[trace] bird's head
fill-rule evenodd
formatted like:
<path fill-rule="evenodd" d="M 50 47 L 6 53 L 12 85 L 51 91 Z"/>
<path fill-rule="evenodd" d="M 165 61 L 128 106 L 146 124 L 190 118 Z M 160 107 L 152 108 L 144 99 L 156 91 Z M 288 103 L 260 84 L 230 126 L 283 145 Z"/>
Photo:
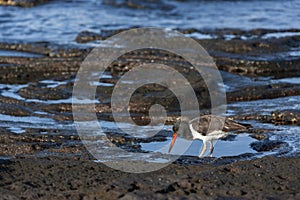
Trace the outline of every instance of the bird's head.
<path fill-rule="evenodd" d="M 172 131 L 173 129 L 173 134 L 171 143 L 169 148 L 168 153 L 170 153 L 174 145 L 178 135 L 188 140 L 189 140 L 193 139 L 192 134 L 189 127 L 189 123 L 187 119 L 177 119 L 177 120 L 173 126 Z"/>

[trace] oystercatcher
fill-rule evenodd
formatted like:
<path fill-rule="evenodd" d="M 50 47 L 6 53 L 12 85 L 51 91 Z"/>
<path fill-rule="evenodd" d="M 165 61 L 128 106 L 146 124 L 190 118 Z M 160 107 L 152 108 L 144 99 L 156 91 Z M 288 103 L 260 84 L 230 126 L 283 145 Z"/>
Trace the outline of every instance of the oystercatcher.
<path fill-rule="evenodd" d="M 203 141 L 202 149 L 199 155 L 200 159 L 203 156 L 207 148 L 207 141 L 210 145 L 210 156 L 212 157 L 214 149 L 213 142 L 218 139 L 223 138 L 233 133 L 247 130 L 251 126 L 247 124 L 242 124 L 237 122 L 233 120 L 227 119 L 225 117 L 210 115 L 204 115 L 191 120 L 181 119 L 177 120 L 173 127 L 173 135 L 171 143 L 169 148 L 168 153 L 170 153 L 173 147 L 175 142 L 178 135 L 188 140 L 194 140 L 199 139 Z M 209 123 L 212 121 L 213 119 L 213 123 Z"/>

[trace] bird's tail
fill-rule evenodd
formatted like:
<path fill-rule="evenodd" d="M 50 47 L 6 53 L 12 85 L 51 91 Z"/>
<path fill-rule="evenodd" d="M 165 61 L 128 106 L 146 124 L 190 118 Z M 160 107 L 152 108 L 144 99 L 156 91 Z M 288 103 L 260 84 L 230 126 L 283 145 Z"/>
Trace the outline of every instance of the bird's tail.
<path fill-rule="evenodd" d="M 227 119 L 224 125 L 223 129 L 229 132 L 239 132 L 244 131 L 252 127 L 250 124 L 235 122 L 237 121 L 229 120 Z"/>

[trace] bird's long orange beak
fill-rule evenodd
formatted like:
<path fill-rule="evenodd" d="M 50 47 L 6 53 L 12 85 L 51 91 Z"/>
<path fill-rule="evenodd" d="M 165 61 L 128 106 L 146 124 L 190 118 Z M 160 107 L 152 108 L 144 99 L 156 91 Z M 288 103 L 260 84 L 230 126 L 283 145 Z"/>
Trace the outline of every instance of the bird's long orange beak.
<path fill-rule="evenodd" d="M 170 153 L 172 149 L 177 138 L 177 134 L 175 131 L 173 134 L 171 143 L 169 148 L 168 153 Z"/>

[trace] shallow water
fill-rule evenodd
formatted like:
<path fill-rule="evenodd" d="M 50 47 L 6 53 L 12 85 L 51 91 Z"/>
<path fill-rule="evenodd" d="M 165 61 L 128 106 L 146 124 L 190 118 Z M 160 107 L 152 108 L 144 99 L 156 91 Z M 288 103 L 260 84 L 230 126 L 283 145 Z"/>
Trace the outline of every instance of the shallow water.
<path fill-rule="evenodd" d="M 253 101 L 249 101 L 233 103 L 227 105 L 227 109 L 229 113 L 233 113 L 239 115 L 246 115 L 256 113 L 264 115 L 270 115 L 272 111 L 278 111 L 291 110 L 299 111 L 300 109 L 300 103 L 299 105 L 300 100 L 300 96 L 288 96 L 290 97 L 286 97 L 271 99 L 266 99 Z"/>
<path fill-rule="evenodd" d="M 75 131 L 74 123 L 59 121 L 52 119 L 53 114 L 41 110 L 34 112 L 37 116 L 16 116 L 0 114 L 0 127 L 4 128 L 8 131 L 15 134 L 21 134 L 26 133 L 26 129 L 45 129 L 39 134 L 47 134 L 47 130 L 53 129 Z M 227 105 L 227 111 L 228 115 L 246 115 L 250 113 L 255 113 L 263 115 L 270 115 L 272 111 L 291 110 L 300 110 L 299 104 L 300 100 L 300 96 L 290 96 L 281 98 L 250 101 L 232 103 Z M 138 155 L 132 152 L 123 151 L 117 158 L 115 154 L 107 155 L 102 158 L 107 161 L 110 159 L 121 159 L 146 160 L 149 162 L 160 162 L 165 163 L 170 161 L 167 156 L 167 151 L 170 143 L 171 137 L 167 137 L 165 141 L 155 141 L 148 143 L 140 143 L 141 149 L 150 153 L 139 153 Z M 257 141 L 244 132 L 243 134 L 239 134 L 232 140 L 219 140 L 215 145 L 214 157 L 233 156 L 238 156 L 247 153 L 251 153 L 258 156 L 267 155 L 271 153 L 278 153 L 281 149 L 274 150 L 274 152 L 269 152 L 258 153 L 249 146 L 253 141 Z M 268 136 L 270 139 L 284 141 L 288 143 L 290 149 L 287 155 L 299 152 L 300 140 L 300 128 L 296 126 L 276 126 L 272 124 L 266 124 L 253 121 L 248 122 L 255 128 L 265 128 L 270 129 Z M 127 123 L 119 123 L 118 126 L 113 122 L 103 121 L 99 123 L 104 131 L 119 133 L 124 132 L 134 137 L 145 138 L 151 137 L 162 128 L 163 132 L 171 134 L 172 126 L 167 125 L 151 126 L 145 126 L 137 127 Z M 231 75 L 226 72 L 223 72 L 224 81 L 227 86 L 227 90 L 232 91 L 255 84 L 260 84 L 284 82 L 298 84 L 300 79 L 298 77 L 281 79 L 263 78 L 259 80 L 248 78 L 241 79 L 241 77 L 236 75 Z M 30 85 L 28 84 L 0 84 L 1 95 L 7 97 L 22 101 L 42 104 L 71 103 L 71 99 L 51 100 L 25 99 L 18 94 L 19 90 Z M 199 140 L 191 142 L 179 138 L 171 154 L 177 155 L 182 153 L 182 147 L 190 146 L 183 155 L 198 156 L 203 143 Z M 54 88 L 66 84 L 66 81 L 43 80 L 39 82 L 46 88 Z M 95 136 L 99 135 L 98 127 L 94 127 L 95 122 L 82 122 L 87 129 L 88 135 Z M 83 104 L 92 102 L 81 100 L 75 103 Z M 109 146 L 102 145 L 102 148 L 107 149 Z M 239 85 L 235 80 L 239 80 Z M 98 146 L 101 141 L 97 141 Z"/>
<path fill-rule="evenodd" d="M 213 155 L 215 157 L 231 156 L 235 156 L 247 153 L 258 153 L 250 147 L 250 143 L 256 141 L 256 140 L 252 138 L 247 134 L 240 134 L 232 141 L 228 141 L 220 140 L 214 143 L 214 147 L 215 147 Z M 201 140 L 196 140 L 192 142 L 185 140 L 181 138 L 178 138 L 175 144 L 171 153 L 176 155 L 181 153 L 183 147 L 189 146 L 188 150 L 182 155 L 198 156 L 203 144 Z M 171 138 L 168 138 L 168 140 L 164 142 L 141 143 L 143 150 L 148 151 L 155 152 L 159 152 L 163 154 L 167 153 L 169 145 L 171 142 Z M 204 156 L 209 156 L 209 145 L 206 152 Z"/>
<path fill-rule="evenodd" d="M 24 52 L 13 51 L 5 50 L 1 50 L 0 48 L 0 56 L 5 56 L 20 57 L 42 57 L 42 55 L 32 53 Z"/>
<path fill-rule="evenodd" d="M 54 129 L 61 130 L 69 130 L 74 132 L 75 128 L 73 124 L 59 123 L 51 118 L 47 117 L 48 114 L 46 115 L 42 117 L 32 116 L 15 116 L 0 114 L 0 127 L 6 128 L 9 132 L 20 134 L 25 133 L 26 128 L 27 129 L 37 129 L 50 130 Z M 44 132 L 47 133 L 47 131 Z"/>

